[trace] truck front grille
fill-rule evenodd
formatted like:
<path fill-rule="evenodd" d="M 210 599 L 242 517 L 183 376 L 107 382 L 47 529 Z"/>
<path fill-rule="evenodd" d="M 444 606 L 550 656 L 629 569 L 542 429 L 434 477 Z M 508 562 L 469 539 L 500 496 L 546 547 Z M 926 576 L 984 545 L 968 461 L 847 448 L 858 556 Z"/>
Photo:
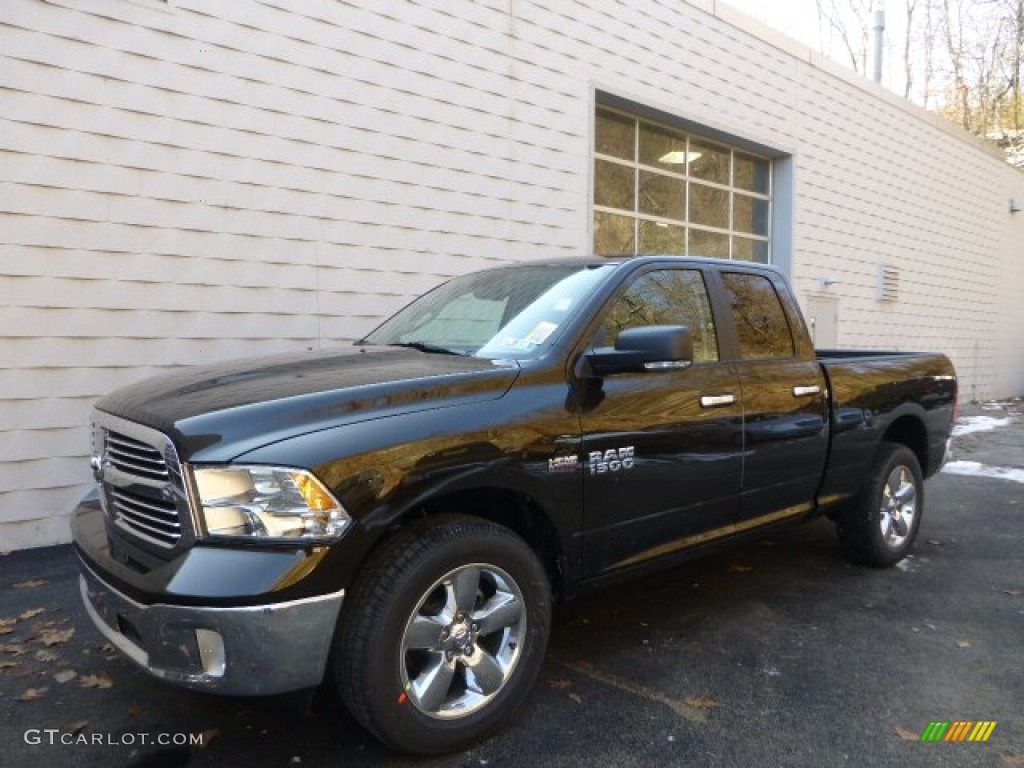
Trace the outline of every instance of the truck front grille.
<path fill-rule="evenodd" d="M 165 459 L 158 449 L 145 443 L 114 431 L 106 431 L 106 457 L 109 462 L 123 472 L 130 475 L 137 475 L 151 479 L 168 482 L 170 477 Z"/>
<path fill-rule="evenodd" d="M 93 466 L 104 507 L 111 522 L 126 535 L 161 549 L 172 549 L 183 537 L 183 521 L 189 519 L 187 500 L 176 450 L 168 437 L 155 430 L 96 410 L 94 414 L 93 453 Z"/>
<path fill-rule="evenodd" d="M 172 503 L 150 498 L 144 495 L 114 488 L 111 493 L 116 521 L 122 527 L 142 537 L 147 538 L 167 547 L 172 547 L 181 539 L 181 524 L 176 506 Z"/>

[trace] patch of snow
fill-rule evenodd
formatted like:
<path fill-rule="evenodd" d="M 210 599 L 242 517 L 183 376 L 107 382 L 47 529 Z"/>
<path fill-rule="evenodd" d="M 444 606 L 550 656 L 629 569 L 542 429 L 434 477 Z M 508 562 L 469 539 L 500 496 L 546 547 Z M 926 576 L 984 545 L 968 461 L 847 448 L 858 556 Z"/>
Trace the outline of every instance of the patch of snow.
<path fill-rule="evenodd" d="M 896 563 L 895 567 L 901 571 L 906 572 L 912 572 L 916 570 L 916 567 L 909 557 L 901 560 Z"/>
<path fill-rule="evenodd" d="M 995 418 L 987 416 L 962 417 L 952 431 L 953 436 L 961 436 L 978 432 L 988 431 L 1007 426 L 1013 421 L 1009 418 Z"/>
<path fill-rule="evenodd" d="M 978 462 L 970 461 L 953 461 L 947 463 L 941 470 L 946 473 L 1008 480 L 1024 484 L 1024 469 L 990 466 L 984 465 Z"/>

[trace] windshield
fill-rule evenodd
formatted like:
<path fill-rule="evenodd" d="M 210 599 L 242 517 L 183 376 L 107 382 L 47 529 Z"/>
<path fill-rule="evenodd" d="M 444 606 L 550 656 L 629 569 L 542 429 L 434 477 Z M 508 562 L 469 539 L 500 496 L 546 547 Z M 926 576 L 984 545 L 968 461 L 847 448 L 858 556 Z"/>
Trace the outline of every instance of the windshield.
<path fill-rule="evenodd" d="M 407 346 L 429 352 L 460 354 L 488 358 L 526 358 L 538 356 L 558 330 L 603 279 L 612 266 L 562 265 L 523 265 L 512 268 L 493 270 L 454 278 L 408 305 L 366 337 L 361 343 L 380 345 Z"/>

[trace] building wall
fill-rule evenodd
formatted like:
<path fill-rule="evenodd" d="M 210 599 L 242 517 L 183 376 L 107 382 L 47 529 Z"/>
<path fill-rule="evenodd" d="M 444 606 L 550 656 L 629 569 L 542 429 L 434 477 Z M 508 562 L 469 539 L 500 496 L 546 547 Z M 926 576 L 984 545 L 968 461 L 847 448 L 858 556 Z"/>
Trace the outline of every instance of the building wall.
<path fill-rule="evenodd" d="M 801 300 L 818 291 L 825 274 L 841 281 L 825 291 L 839 297 L 839 344 L 948 350 L 977 397 L 1024 392 L 1024 313 L 1011 290 L 1021 276 L 1022 214 L 1008 214 L 1008 197 L 1024 198 L 1022 177 L 972 140 L 712 0 L 634 0 L 619 4 L 501 0 L 469 3 L 308 0 L 172 0 L 6 0 L 0 6 L 0 285 L 4 298 L 0 366 L 0 550 L 66 541 L 68 509 L 88 484 L 86 423 L 91 402 L 114 387 L 173 367 L 251 354 L 325 346 L 366 332 L 380 318 L 442 278 L 495 263 L 589 251 L 593 114 L 598 91 L 773 148 L 791 168 L 793 229 L 780 237 Z M 875 301 L 875 274 L 880 260 L 900 268 L 901 296 L 893 304 Z"/>

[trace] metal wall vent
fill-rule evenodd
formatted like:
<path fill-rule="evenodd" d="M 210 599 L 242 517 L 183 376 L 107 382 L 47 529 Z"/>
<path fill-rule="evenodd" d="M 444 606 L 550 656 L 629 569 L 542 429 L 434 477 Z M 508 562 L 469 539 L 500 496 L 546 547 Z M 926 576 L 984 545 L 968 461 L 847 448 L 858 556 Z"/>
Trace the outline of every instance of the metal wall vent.
<path fill-rule="evenodd" d="M 899 269 L 881 264 L 878 271 L 878 284 L 877 297 L 879 301 L 897 301 L 899 292 Z"/>

